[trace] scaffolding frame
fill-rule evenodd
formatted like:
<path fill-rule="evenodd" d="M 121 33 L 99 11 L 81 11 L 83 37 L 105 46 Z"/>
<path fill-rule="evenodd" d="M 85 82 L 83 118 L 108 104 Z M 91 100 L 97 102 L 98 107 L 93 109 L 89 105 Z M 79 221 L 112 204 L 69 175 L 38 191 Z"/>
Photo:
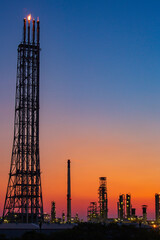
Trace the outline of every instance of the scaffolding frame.
<path fill-rule="evenodd" d="M 43 206 L 41 180 L 40 163 L 39 148 L 39 81 L 40 59 L 40 30 L 39 19 L 35 27 L 35 20 L 32 21 L 32 40 L 30 36 L 30 19 L 28 19 L 28 32 L 26 29 L 26 19 L 24 19 L 23 40 L 18 47 L 17 70 L 16 92 L 15 103 L 14 135 L 10 170 L 8 183 L 3 213 L 3 219 L 6 219 L 11 222 L 37 222 L 43 220 Z M 26 32 L 28 36 L 26 40 Z"/>

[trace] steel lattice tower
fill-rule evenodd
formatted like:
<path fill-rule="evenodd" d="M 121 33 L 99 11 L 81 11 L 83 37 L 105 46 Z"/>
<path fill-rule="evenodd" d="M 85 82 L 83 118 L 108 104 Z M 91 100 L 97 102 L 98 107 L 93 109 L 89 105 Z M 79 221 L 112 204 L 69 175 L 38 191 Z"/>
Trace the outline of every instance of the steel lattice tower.
<path fill-rule="evenodd" d="M 39 59 L 40 51 L 39 37 L 40 33 L 39 20 L 37 20 L 37 24 L 35 26 L 35 20 L 32 21 L 32 34 L 29 33 L 31 32 L 30 25 L 30 15 L 29 17 L 26 25 L 26 19 L 24 19 L 23 41 L 19 44 L 18 48 L 17 71 L 16 93 L 15 106 L 14 135 L 10 170 L 7 190 L 3 213 L 3 219 L 6 219 L 10 221 L 25 222 L 37 222 L 43 219 L 43 207 L 41 183 L 40 163 L 39 152 L 39 67 L 40 63 Z M 25 30 L 27 26 L 28 30 Z"/>
<path fill-rule="evenodd" d="M 99 201 L 100 215 L 100 219 L 103 221 L 107 220 L 108 216 L 108 205 L 107 190 L 106 177 L 100 177 L 99 179 L 100 183 L 99 190 L 98 188 L 99 197 Z"/>

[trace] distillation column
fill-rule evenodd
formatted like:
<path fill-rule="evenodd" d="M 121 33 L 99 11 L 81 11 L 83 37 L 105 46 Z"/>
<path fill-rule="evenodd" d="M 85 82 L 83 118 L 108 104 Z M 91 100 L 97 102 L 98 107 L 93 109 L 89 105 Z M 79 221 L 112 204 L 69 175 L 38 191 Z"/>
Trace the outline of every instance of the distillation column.
<path fill-rule="evenodd" d="M 108 218 L 108 203 L 107 192 L 107 188 L 106 177 L 100 177 L 99 180 L 99 185 L 100 183 L 98 191 L 99 195 L 99 200 L 100 216 L 100 221 L 106 221 Z"/>

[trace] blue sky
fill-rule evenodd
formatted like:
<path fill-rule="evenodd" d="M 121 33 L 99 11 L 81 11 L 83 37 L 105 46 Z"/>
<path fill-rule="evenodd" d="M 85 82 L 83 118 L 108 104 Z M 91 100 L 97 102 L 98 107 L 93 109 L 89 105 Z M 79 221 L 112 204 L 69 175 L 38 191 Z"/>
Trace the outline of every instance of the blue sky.
<path fill-rule="evenodd" d="M 118 111 L 119 107 L 127 111 L 132 108 L 136 108 L 138 111 L 145 110 L 151 112 L 155 110 L 154 107 L 159 107 L 158 100 L 160 84 L 159 83 L 159 56 L 160 50 L 159 43 L 160 33 L 159 28 L 160 22 L 159 11 L 160 3 L 157 1 L 75 1 L 1 1 L 1 47 L 1 65 L 0 63 L 1 76 L 7 80 L 1 82 L 1 88 L 5 87 L 2 96 L 8 92 L 6 85 L 15 84 L 17 47 L 22 35 L 22 19 L 30 12 L 35 18 L 39 15 L 41 23 L 41 61 L 42 87 L 44 87 L 45 99 L 56 101 L 57 100 L 68 103 L 70 107 L 76 108 L 76 104 L 80 109 L 82 104 L 92 108 L 102 108 L 107 105 L 111 111 Z"/>

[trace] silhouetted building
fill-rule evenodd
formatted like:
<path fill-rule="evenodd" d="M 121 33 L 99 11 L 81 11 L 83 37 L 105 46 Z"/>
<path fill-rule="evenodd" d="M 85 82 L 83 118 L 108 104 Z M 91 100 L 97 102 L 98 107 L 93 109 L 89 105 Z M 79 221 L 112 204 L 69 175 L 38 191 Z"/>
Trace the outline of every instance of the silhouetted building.
<path fill-rule="evenodd" d="M 74 219 L 74 223 L 79 223 L 80 222 L 79 217 L 77 212 L 76 215 Z"/>
<path fill-rule="evenodd" d="M 156 221 L 159 225 L 160 221 L 160 193 L 156 193 L 155 196 L 155 213 Z"/>
<path fill-rule="evenodd" d="M 62 212 L 62 222 L 64 225 L 65 221 L 65 214 L 66 213 Z"/>
<path fill-rule="evenodd" d="M 117 203 L 117 215 L 118 219 L 120 219 L 120 215 L 119 206 L 119 200 Z"/>
<path fill-rule="evenodd" d="M 131 195 L 130 194 L 126 194 L 126 215 L 127 219 L 130 219 L 131 215 Z"/>
<path fill-rule="evenodd" d="M 99 195 L 99 202 L 100 216 L 100 220 L 104 221 L 107 220 L 108 216 L 108 205 L 107 190 L 106 177 L 100 177 L 99 180 L 99 185 L 100 183 L 98 191 Z"/>
<path fill-rule="evenodd" d="M 124 220 L 125 218 L 125 196 L 126 195 L 122 194 L 120 195 L 119 196 L 118 211 L 118 217 L 120 220 Z"/>
<path fill-rule="evenodd" d="M 98 214 L 97 203 L 95 202 L 90 202 L 90 204 L 88 208 L 87 209 L 87 217 L 88 221 L 93 222 L 97 222 L 98 220 Z"/>
<path fill-rule="evenodd" d="M 53 200 L 51 203 L 51 222 L 55 223 L 56 221 L 56 212 L 55 203 Z"/>
<path fill-rule="evenodd" d="M 137 209 L 133 208 L 131 210 L 131 216 L 134 217 L 136 216 L 136 210 Z"/>
<path fill-rule="evenodd" d="M 142 209 L 143 219 L 144 224 L 147 220 L 147 205 L 142 205 Z"/>
<path fill-rule="evenodd" d="M 129 218 L 133 221 L 137 221 L 136 210 L 135 208 L 131 208 L 131 218 Z"/>
<path fill-rule="evenodd" d="M 44 213 L 43 217 L 44 219 L 45 224 L 46 223 L 50 223 L 50 219 L 51 219 L 50 215 L 46 213 Z"/>

